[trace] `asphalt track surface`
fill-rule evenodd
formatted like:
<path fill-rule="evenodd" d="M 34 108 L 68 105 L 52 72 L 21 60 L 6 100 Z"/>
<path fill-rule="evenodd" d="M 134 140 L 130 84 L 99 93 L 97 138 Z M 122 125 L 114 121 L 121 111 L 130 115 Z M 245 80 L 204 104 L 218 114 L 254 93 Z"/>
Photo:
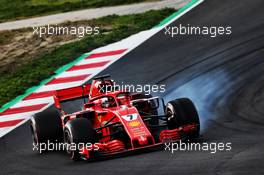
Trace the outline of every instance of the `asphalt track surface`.
<path fill-rule="evenodd" d="M 0 174 L 50 174 L 171 174 L 264 174 L 264 168 L 263 164 L 264 158 L 264 119 L 264 28 L 263 0 L 220 0 L 205 1 L 205 2 L 181 18 L 172 25 L 184 24 L 216 26 L 223 25 L 229 25 L 233 27 L 231 36 L 224 36 L 213 38 L 202 36 L 179 36 L 172 38 L 165 36 L 163 31 L 153 37 L 106 70 L 102 74 L 111 73 L 114 78 L 121 82 L 136 83 L 158 83 L 167 85 L 167 91 L 163 95 L 167 100 L 182 96 L 187 96 L 193 99 L 198 107 L 202 122 L 202 135 L 201 142 L 232 142 L 232 151 L 218 152 L 214 154 L 207 152 L 191 151 L 187 152 L 181 151 L 172 154 L 167 151 L 160 151 L 103 161 L 89 163 L 85 162 L 72 162 L 65 153 L 50 153 L 46 155 L 39 155 L 32 152 L 31 138 L 28 124 L 22 126 L 10 133 L 0 140 Z"/>

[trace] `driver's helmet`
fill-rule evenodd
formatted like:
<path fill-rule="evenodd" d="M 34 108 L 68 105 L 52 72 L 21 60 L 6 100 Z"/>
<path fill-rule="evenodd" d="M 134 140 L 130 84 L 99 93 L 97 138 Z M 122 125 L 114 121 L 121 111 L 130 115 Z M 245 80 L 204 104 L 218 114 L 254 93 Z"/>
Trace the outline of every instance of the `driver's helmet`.
<path fill-rule="evenodd" d="M 105 108 L 116 107 L 116 103 L 114 98 L 110 97 L 106 97 L 101 99 L 103 100 L 101 102 L 103 107 Z"/>
<path fill-rule="evenodd" d="M 100 99 L 103 100 L 101 102 L 103 107 L 106 108 L 108 108 L 110 105 L 108 98 L 104 98 Z"/>

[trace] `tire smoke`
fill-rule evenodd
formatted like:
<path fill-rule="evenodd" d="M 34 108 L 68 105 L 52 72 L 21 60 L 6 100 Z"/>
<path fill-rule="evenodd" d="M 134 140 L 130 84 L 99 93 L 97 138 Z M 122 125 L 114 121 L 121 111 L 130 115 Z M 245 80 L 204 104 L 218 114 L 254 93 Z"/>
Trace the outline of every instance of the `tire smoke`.
<path fill-rule="evenodd" d="M 168 94 L 165 95 L 165 100 L 168 101 L 172 100 L 176 98 L 181 98 L 186 97 L 191 99 L 194 103 L 198 111 L 200 119 L 201 127 L 201 131 L 203 132 L 206 128 L 207 123 L 208 119 L 214 119 L 216 116 L 214 112 L 216 108 L 220 105 L 222 105 L 225 100 L 223 94 L 226 93 L 225 89 L 226 87 L 231 85 L 231 83 L 226 72 L 225 72 L 221 70 L 220 71 L 207 73 L 196 78 L 191 80 L 179 87 L 174 90 L 168 91 Z M 176 87 L 176 85 L 175 85 L 171 87 Z"/>

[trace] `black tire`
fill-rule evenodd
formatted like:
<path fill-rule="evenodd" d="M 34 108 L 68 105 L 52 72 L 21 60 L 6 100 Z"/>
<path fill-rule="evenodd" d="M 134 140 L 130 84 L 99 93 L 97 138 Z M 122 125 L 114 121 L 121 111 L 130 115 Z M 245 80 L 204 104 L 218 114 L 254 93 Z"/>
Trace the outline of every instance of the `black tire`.
<path fill-rule="evenodd" d="M 189 124 L 197 124 L 197 130 L 194 132 L 189 134 L 189 137 L 192 138 L 196 138 L 199 136 L 200 132 L 200 123 L 198 113 L 195 106 L 191 100 L 187 98 L 180 98 L 182 99 L 178 99 L 168 102 L 166 106 L 167 121 L 168 127 L 169 129 L 173 129 L 178 128 L 184 125 Z"/>
<path fill-rule="evenodd" d="M 63 141 L 63 132 L 62 121 L 60 116 L 60 112 L 54 108 L 51 108 L 46 111 L 41 112 L 32 117 L 30 121 L 30 125 L 33 141 L 33 145 L 34 143 L 37 147 L 39 152 L 40 151 L 39 147 L 41 143 L 46 144 L 49 142 L 52 143 L 58 143 Z"/>
<path fill-rule="evenodd" d="M 96 132 L 93 128 L 92 124 L 91 123 L 88 119 L 84 118 L 77 118 L 75 119 L 70 121 L 66 123 L 64 130 L 64 139 L 66 144 L 73 144 L 78 145 L 79 143 L 84 144 L 91 143 L 93 144 L 97 142 L 97 139 Z M 72 160 L 81 160 L 82 158 L 80 154 L 78 149 L 74 150 L 72 150 L 68 149 L 67 151 L 70 155 Z"/>

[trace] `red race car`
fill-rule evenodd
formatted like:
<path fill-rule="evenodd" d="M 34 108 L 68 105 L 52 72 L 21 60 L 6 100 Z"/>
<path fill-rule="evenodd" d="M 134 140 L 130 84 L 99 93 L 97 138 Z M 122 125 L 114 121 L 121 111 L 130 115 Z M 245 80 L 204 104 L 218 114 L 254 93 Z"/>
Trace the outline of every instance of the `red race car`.
<path fill-rule="evenodd" d="M 200 124 L 197 111 L 191 100 L 186 98 L 177 99 L 169 102 L 165 105 L 164 100 L 159 97 L 155 97 L 141 93 L 128 92 L 115 89 L 113 80 L 109 79 L 109 76 L 102 76 L 93 79 L 91 84 L 56 91 L 54 97 L 55 107 L 39 113 L 31 118 L 31 128 L 33 140 L 33 144 L 39 151 L 42 150 L 48 151 L 51 143 L 53 149 L 63 148 L 68 152 L 73 160 L 92 160 L 101 157 L 110 157 L 139 150 L 147 150 L 150 148 L 162 146 L 166 142 L 176 142 L 180 140 L 190 139 L 194 139 L 199 136 L 200 128 Z"/>

